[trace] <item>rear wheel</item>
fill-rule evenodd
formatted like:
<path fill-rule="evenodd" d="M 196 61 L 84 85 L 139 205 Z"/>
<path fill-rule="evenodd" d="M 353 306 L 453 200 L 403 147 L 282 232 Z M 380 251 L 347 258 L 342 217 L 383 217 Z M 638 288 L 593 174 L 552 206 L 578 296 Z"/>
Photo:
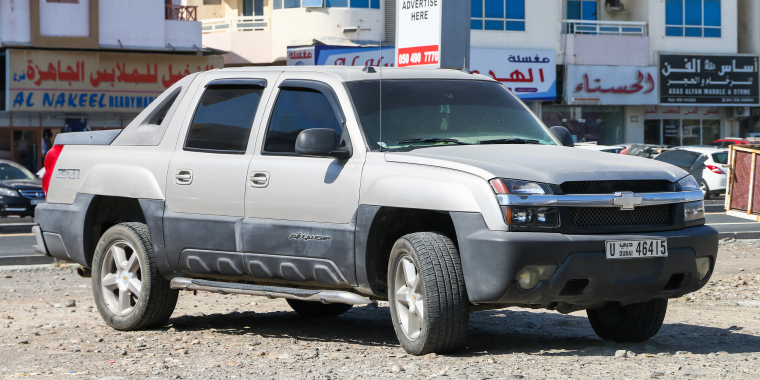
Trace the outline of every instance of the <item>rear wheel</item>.
<path fill-rule="evenodd" d="M 667 308 L 668 299 L 654 299 L 646 302 L 624 305 L 614 302 L 608 302 L 601 308 L 587 310 L 588 319 L 594 331 L 600 338 L 617 342 L 642 342 L 657 334 L 663 323 Z"/>
<path fill-rule="evenodd" d="M 160 326 L 169 319 L 175 307 L 178 297 L 178 290 L 171 290 L 169 282 L 158 272 L 147 226 L 141 223 L 122 223 L 112 227 L 105 232 L 98 243 L 93 260 L 92 271 L 93 292 L 96 304 L 101 315 L 108 325 L 118 330 L 128 331 Z"/>
<path fill-rule="evenodd" d="M 409 353 L 415 355 L 422 355 L 430 353 L 453 353 L 463 348 L 466 339 L 469 319 L 469 306 L 459 254 L 453 242 L 443 234 L 432 232 L 407 234 L 394 244 L 391 252 L 388 271 L 388 289 L 389 301 L 395 332 L 403 348 Z"/>
<path fill-rule="evenodd" d="M 701 180 L 700 190 L 702 191 L 704 199 L 706 200 L 710 198 L 710 191 L 711 191 L 709 187 L 704 179 Z"/>
<path fill-rule="evenodd" d="M 341 315 L 349 311 L 354 306 L 349 304 L 335 303 L 324 304 L 320 302 L 290 299 L 286 300 L 290 307 L 300 315 L 308 317 L 333 317 Z"/>

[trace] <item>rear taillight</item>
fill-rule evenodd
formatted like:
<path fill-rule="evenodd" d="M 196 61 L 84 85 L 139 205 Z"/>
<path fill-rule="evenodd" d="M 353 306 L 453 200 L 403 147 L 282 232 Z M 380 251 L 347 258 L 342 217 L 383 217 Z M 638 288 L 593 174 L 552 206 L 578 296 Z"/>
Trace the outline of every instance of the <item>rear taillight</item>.
<path fill-rule="evenodd" d="M 44 166 L 45 170 L 45 173 L 42 179 L 43 190 L 47 196 L 49 184 L 52 177 L 54 173 L 56 163 L 64 146 L 65 145 L 54 145 L 48 152 L 45 158 Z"/>
<path fill-rule="evenodd" d="M 714 173 L 719 174 L 725 174 L 725 172 L 718 167 L 713 165 L 705 165 L 707 169 L 708 169 Z"/>

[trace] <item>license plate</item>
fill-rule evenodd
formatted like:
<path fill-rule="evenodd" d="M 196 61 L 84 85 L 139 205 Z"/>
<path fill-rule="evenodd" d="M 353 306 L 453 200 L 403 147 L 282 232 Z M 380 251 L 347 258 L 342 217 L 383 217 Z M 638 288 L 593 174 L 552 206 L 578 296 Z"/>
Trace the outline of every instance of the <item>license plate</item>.
<path fill-rule="evenodd" d="M 31 200 L 31 205 L 37 205 L 43 203 L 45 203 L 45 199 L 38 199 L 36 200 Z"/>
<path fill-rule="evenodd" d="M 659 240 L 637 240 L 615 241 L 606 241 L 606 255 L 607 259 L 625 259 L 634 258 L 657 257 L 667 257 L 668 255 L 667 244 L 665 239 Z"/>

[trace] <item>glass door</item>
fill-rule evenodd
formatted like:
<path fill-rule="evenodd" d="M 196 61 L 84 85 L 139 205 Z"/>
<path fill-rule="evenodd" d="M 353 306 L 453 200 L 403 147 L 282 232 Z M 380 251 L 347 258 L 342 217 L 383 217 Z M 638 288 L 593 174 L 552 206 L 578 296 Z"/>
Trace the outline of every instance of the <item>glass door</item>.
<path fill-rule="evenodd" d="M 652 145 L 660 145 L 662 136 L 661 135 L 661 120 L 644 120 L 644 143 Z"/>
<path fill-rule="evenodd" d="M 720 120 L 702 120 L 702 145 L 710 145 L 714 141 L 720 139 Z"/>
<path fill-rule="evenodd" d="M 695 145 L 700 145 L 701 137 L 700 133 L 701 131 L 701 120 L 691 120 L 687 119 L 682 121 L 682 141 L 680 145 L 686 145 L 684 146 Z"/>
<path fill-rule="evenodd" d="M 681 120 L 677 119 L 667 119 L 663 121 L 663 140 L 662 145 L 669 146 L 677 146 L 681 145 L 681 131 L 680 124 Z"/>
<path fill-rule="evenodd" d="M 40 163 L 41 154 L 40 145 L 40 133 L 39 129 L 16 129 L 12 131 L 13 138 L 12 145 L 12 160 L 23 166 L 34 173 L 41 169 L 42 165 Z"/>

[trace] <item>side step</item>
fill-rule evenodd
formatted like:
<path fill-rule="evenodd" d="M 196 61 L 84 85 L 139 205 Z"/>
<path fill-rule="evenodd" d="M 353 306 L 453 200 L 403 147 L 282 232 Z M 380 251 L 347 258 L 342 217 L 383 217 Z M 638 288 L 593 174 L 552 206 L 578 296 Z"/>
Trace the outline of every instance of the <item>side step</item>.
<path fill-rule="evenodd" d="M 241 294 L 257 296 L 263 296 L 269 298 L 280 298 L 327 303 L 340 303 L 358 305 L 375 304 L 375 301 L 351 292 L 332 290 L 315 290 L 259 285 L 244 284 L 197 279 L 183 278 L 178 277 L 171 280 L 170 284 L 172 289 L 178 289 L 190 291 L 203 291 L 214 292 L 222 294 Z"/>

